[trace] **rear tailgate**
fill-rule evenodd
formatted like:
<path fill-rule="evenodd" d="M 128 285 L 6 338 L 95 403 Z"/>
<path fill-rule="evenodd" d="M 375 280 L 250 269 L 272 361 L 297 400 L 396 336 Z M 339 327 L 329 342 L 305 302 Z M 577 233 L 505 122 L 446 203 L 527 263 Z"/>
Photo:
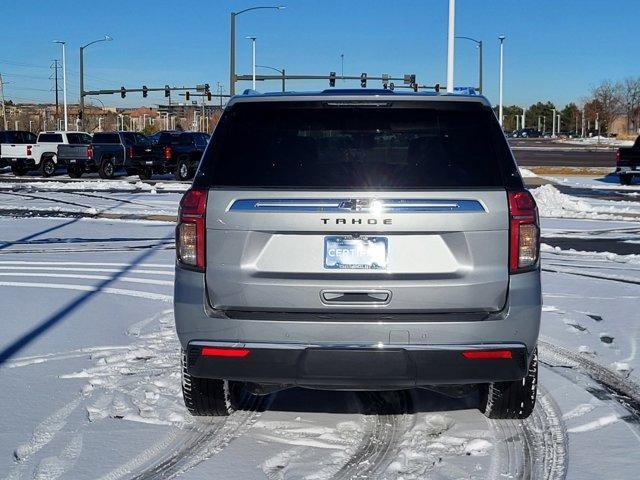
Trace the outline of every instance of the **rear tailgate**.
<path fill-rule="evenodd" d="M 207 150 L 193 186 L 208 189 L 206 245 L 206 281 L 211 305 L 226 310 L 305 312 L 491 312 L 503 309 L 508 294 L 509 212 L 506 190 L 521 180 L 493 112 L 480 102 L 464 104 L 456 101 L 388 102 L 371 102 L 276 102 L 232 105 L 225 113 Z"/>
<path fill-rule="evenodd" d="M 428 312 L 475 311 L 494 311 L 502 309 L 505 303 L 508 284 L 507 256 L 508 252 L 508 208 L 505 190 L 381 194 L 375 196 L 363 191 L 350 193 L 282 192 L 271 194 L 210 190 L 207 213 L 207 268 L 206 279 L 212 305 L 220 309 L 298 311 L 383 309 L 390 312 L 422 311 Z M 335 269 L 330 249 L 344 237 L 386 243 L 386 263 L 378 269 L 344 266 Z M 359 213 L 340 209 L 340 205 L 349 204 L 354 198 L 362 204 L 387 205 L 380 213 Z"/>
<path fill-rule="evenodd" d="M 89 158 L 88 153 L 88 145 L 84 144 L 60 144 L 57 149 L 57 155 L 58 161 L 71 160 L 79 160 L 77 159 L 85 160 Z"/>
<path fill-rule="evenodd" d="M 14 158 L 27 158 L 27 149 L 28 145 L 24 144 L 2 144 L 1 154 L 3 158 L 10 160 Z"/>

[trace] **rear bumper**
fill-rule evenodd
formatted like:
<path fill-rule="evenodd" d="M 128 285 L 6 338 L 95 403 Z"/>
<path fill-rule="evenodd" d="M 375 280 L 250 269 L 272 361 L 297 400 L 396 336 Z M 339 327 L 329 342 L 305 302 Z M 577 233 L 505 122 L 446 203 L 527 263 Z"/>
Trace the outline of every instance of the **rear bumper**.
<path fill-rule="evenodd" d="M 93 169 L 97 168 L 96 162 L 92 159 L 84 158 L 73 158 L 75 159 L 67 158 L 62 158 L 58 157 L 57 161 L 58 165 L 69 167 L 77 167 L 85 169 Z"/>
<path fill-rule="evenodd" d="M 150 158 L 134 158 L 129 160 L 126 166 L 129 168 L 139 169 L 142 168 L 150 168 L 157 169 L 164 168 L 166 163 L 165 158 L 155 157 Z"/>
<path fill-rule="evenodd" d="M 192 376 L 206 378 L 216 378 L 265 384 L 325 388 L 377 389 L 394 388 L 409 388 L 426 385 L 466 384 L 523 379 L 527 370 L 527 350 L 523 344 L 490 345 L 491 348 L 507 349 L 513 354 L 511 359 L 467 359 L 462 355 L 462 351 L 488 349 L 486 345 L 397 346 L 347 346 L 284 344 L 235 344 L 220 342 L 192 342 L 188 349 L 188 371 Z M 202 347 L 247 347 L 251 352 L 244 358 L 211 357 L 201 355 Z"/>
<path fill-rule="evenodd" d="M 31 158 L 10 158 L 6 157 L 2 159 L 2 166 L 15 166 L 21 168 L 36 169 L 35 159 Z"/>
<path fill-rule="evenodd" d="M 187 352 L 204 344 L 223 345 L 250 345 L 253 352 L 246 358 L 193 357 L 188 368 L 191 375 L 290 385 L 356 387 L 364 384 L 372 388 L 396 387 L 432 384 L 459 384 L 511 380 L 524 377 L 538 339 L 541 311 L 541 291 L 539 270 L 511 276 L 507 304 L 500 314 L 487 316 L 480 320 L 470 320 L 468 315 L 421 315 L 386 317 L 381 313 L 379 318 L 357 316 L 332 320 L 317 318 L 261 317 L 251 318 L 251 311 L 241 318 L 215 314 L 208 307 L 204 274 L 177 267 L 174 296 L 176 329 L 182 346 Z M 465 349 L 488 348 L 496 345 L 507 345 L 513 352 L 513 360 L 491 360 L 473 361 L 463 358 L 460 352 Z"/>

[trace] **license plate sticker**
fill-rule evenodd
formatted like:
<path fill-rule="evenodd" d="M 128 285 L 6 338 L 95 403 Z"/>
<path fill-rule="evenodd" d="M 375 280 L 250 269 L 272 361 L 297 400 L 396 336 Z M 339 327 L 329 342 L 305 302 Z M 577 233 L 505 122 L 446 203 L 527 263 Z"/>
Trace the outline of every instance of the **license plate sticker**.
<path fill-rule="evenodd" d="M 328 269 L 355 269 L 382 270 L 387 268 L 387 261 L 388 239 L 385 237 L 374 236 L 357 238 L 342 236 L 327 236 L 324 240 L 324 267 Z"/>

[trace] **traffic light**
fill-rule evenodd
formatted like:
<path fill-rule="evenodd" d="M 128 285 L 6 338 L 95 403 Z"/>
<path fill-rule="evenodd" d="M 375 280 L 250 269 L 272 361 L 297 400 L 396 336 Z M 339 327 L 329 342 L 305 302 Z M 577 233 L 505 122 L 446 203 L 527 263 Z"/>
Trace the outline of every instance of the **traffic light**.
<path fill-rule="evenodd" d="M 210 91 L 210 85 L 207 83 L 204 84 L 204 89 L 205 93 L 209 93 Z"/>
<path fill-rule="evenodd" d="M 207 97 L 207 100 L 210 101 L 211 101 L 212 97 L 211 91 L 207 91 L 206 93 Z"/>
<path fill-rule="evenodd" d="M 412 85 L 413 89 L 414 92 L 418 92 L 418 85 L 419 84 L 415 83 Z"/>
<path fill-rule="evenodd" d="M 331 87 L 335 87 L 336 81 L 336 72 L 331 71 L 329 75 L 329 86 Z"/>
<path fill-rule="evenodd" d="M 388 88 L 389 80 L 389 75 L 387 74 L 383 74 L 382 76 L 382 80 L 383 88 L 386 89 Z"/>
<path fill-rule="evenodd" d="M 363 72 L 361 75 L 360 80 L 361 84 L 361 88 L 366 88 L 367 80 L 367 74 Z"/>
<path fill-rule="evenodd" d="M 146 98 L 148 95 L 148 87 L 145 85 L 143 85 L 142 90 L 143 97 Z"/>
<path fill-rule="evenodd" d="M 166 97 L 170 97 L 170 89 L 169 85 L 165 85 L 164 90 L 164 96 Z"/>
<path fill-rule="evenodd" d="M 123 99 L 126 97 L 126 90 L 124 86 L 122 86 L 120 90 L 120 94 Z"/>
<path fill-rule="evenodd" d="M 189 101 L 190 98 L 190 94 L 188 90 L 186 93 L 185 91 L 185 100 L 188 101 Z"/>
<path fill-rule="evenodd" d="M 440 85 L 441 84 L 437 83 L 434 85 L 434 89 L 437 94 L 440 90 Z"/>
<path fill-rule="evenodd" d="M 394 90 L 395 86 L 394 82 L 392 82 L 389 84 L 389 88 L 392 92 Z"/>

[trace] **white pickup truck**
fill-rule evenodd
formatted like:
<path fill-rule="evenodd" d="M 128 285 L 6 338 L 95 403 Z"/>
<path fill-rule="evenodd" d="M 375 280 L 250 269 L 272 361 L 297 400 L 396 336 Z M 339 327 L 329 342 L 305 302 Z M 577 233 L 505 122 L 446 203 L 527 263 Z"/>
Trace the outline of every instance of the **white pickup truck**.
<path fill-rule="evenodd" d="M 47 132 L 42 132 L 38 135 L 36 143 L 30 144 L 2 144 L 0 151 L 3 163 L 11 166 L 12 170 L 15 175 L 23 175 L 30 171 L 39 170 L 43 177 L 49 177 L 53 175 L 57 167 L 57 151 L 58 145 L 64 144 L 77 143 L 77 139 L 79 135 L 88 135 L 84 132 L 56 131 L 49 131 Z"/>

